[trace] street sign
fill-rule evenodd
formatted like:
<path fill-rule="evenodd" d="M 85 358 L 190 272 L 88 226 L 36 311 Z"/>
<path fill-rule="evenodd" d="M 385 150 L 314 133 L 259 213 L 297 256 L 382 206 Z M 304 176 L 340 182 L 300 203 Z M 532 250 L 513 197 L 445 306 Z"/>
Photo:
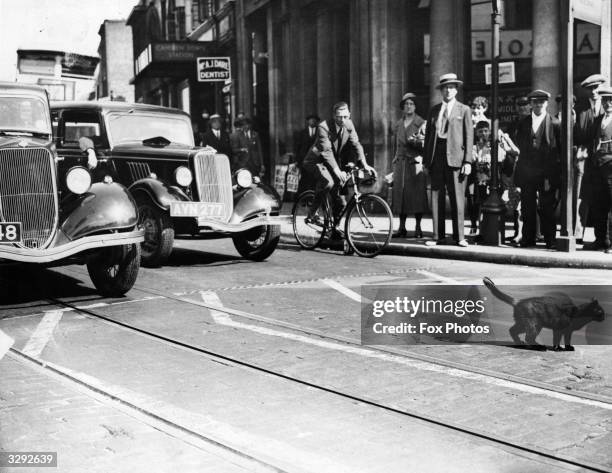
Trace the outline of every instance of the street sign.
<path fill-rule="evenodd" d="M 603 3 L 602 0 L 572 0 L 572 10 L 574 18 L 582 20 L 599 25 L 601 25 L 603 17 L 602 14 L 603 10 L 602 7 Z"/>
<path fill-rule="evenodd" d="M 197 57 L 197 73 L 199 82 L 224 82 L 227 80 L 231 80 L 231 74 L 230 57 Z"/>
<path fill-rule="evenodd" d="M 498 83 L 513 83 L 516 81 L 515 74 L 515 62 L 504 62 L 498 64 L 499 68 L 498 77 Z M 485 64 L 485 84 L 491 84 L 491 72 L 492 64 Z"/>

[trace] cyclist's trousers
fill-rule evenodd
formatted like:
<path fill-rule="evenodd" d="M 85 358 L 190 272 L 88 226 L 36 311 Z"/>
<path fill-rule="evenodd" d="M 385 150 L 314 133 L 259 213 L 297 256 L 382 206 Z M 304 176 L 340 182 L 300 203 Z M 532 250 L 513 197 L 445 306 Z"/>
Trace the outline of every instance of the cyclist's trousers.
<path fill-rule="evenodd" d="M 322 163 L 308 163 L 304 165 L 304 170 L 311 175 L 312 179 L 315 183 L 315 195 L 312 206 L 310 210 L 311 217 L 320 207 L 327 195 L 330 194 L 334 216 L 336 220 L 346 205 L 346 200 L 344 196 L 340 194 L 339 186 L 334 177 L 327 167 Z"/>

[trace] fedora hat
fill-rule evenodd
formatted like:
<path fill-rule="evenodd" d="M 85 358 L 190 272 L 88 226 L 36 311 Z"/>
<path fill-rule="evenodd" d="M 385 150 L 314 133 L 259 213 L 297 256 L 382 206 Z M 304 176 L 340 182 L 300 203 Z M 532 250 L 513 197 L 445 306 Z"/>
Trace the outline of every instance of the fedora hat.
<path fill-rule="evenodd" d="M 407 100 L 411 100 L 414 102 L 416 98 L 416 94 L 412 93 L 413 92 L 409 92 L 404 94 L 400 102 L 399 107 L 402 108 Z"/>
<path fill-rule="evenodd" d="M 459 85 L 463 84 L 463 82 L 456 77 L 458 76 L 454 73 L 448 73 L 440 76 L 440 80 L 438 85 L 435 87 L 440 88 L 446 85 L 452 84 Z"/>

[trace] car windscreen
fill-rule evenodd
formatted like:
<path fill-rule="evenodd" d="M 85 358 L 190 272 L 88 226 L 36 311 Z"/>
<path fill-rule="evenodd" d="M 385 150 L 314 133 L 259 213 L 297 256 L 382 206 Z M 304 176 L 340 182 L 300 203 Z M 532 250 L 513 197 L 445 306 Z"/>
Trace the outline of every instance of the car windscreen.
<path fill-rule="evenodd" d="M 144 113 L 133 111 L 127 112 L 116 112 L 109 114 L 107 121 L 109 139 L 113 146 L 126 142 L 137 141 L 141 142 L 153 138 L 162 137 L 173 143 L 191 146 L 194 146 L 194 140 L 192 127 L 187 117 L 180 115 L 175 115 L 155 113 Z"/>
<path fill-rule="evenodd" d="M 43 100 L 37 97 L 11 96 L 0 96 L 0 131 L 11 133 L 38 133 L 51 134 L 50 112 L 47 106 Z"/>

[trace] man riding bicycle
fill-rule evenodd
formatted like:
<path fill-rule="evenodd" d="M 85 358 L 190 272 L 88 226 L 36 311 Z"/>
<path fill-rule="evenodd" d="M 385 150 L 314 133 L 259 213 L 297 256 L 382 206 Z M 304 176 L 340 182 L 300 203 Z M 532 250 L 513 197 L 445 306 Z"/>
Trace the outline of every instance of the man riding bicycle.
<path fill-rule="evenodd" d="M 331 193 L 334 218 L 334 224 L 338 224 L 337 220 L 346 204 L 346 200 L 340 192 L 340 187 L 347 181 L 347 174 L 340 168 L 349 162 L 355 161 L 368 172 L 376 176 L 377 174 L 374 168 L 367 164 L 364 152 L 353 123 L 350 118 L 350 111 L 347 102 L 337 102 L 332 109 L 334 117 L 330 120 L 321 121 L 317 127 L 315 142 L 304 158 L 303 165 L 305 171 L 310 174 L 315 183 L 315 195 L 306 220 L 322 226 L 324 221 L 317 213 L 327 195 Z"/>

